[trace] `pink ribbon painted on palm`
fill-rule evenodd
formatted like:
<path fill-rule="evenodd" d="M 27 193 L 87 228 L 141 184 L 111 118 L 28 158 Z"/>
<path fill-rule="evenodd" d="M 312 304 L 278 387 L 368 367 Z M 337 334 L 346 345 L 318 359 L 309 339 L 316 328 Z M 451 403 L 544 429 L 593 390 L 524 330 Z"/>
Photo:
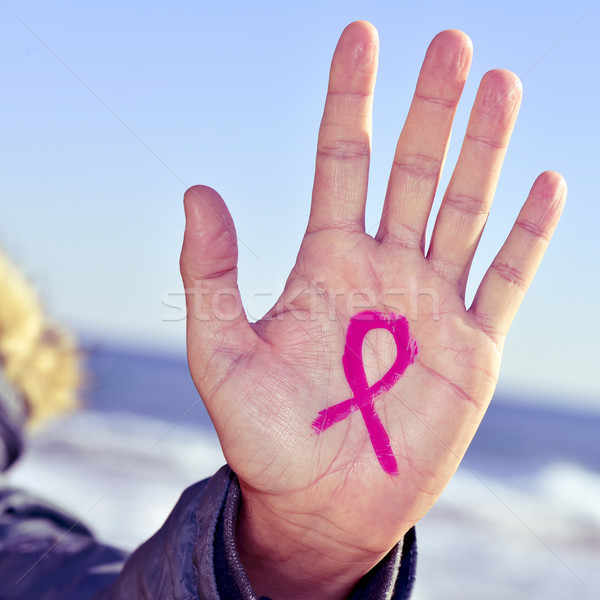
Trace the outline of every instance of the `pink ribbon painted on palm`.
<path fill-rule="evenodd" d="M 385 472 L 392 475 L 398 474 L 398 465 L 392 450 L 389 437 L 375 409 L 374 402 L 375 398 L 392 387 L 414 361 L 417 351 L 416 342 L 411 338 L 407 320 L 402 316 L 391 314 L 387 315 L 373 311 L 364 311 L 352 317 L 347 331 L 343 362 L 344 372 L 354 396 L 319 412 L 319 416 L 313 421 L 312 426 L 318 435 L 336 423 L 348 417 L 356 410 L 360 410 L 378 461 Z M 397 354 L 394 362 L 387 372 L 371 386 L 368 385 L 362 357 L 362 347 L 365 336 L 373 329 L 385 329 L 391 333 L 396 344 Z"/>

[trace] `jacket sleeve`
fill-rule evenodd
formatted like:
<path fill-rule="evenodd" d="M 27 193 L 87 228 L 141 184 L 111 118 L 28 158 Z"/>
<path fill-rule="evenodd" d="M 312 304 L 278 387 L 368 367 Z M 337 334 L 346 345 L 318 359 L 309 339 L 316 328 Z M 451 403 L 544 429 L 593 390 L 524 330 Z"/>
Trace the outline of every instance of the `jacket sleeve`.
<path fill-rule="evenodd" d="M 241 498 L 239 486 L 235 475 L 226 465 L 210 479 L 194 485 L 186 490 L 162 528 L 130 557 L 117 581 L 101 596 L 102 600 L 112 600 L 170 598 L 181 600 L 257 600 L 241 563 L 235 543 L 235 526 Z M 415 530 L 411 530 L 386 558 L 360 581 L 351 595 L 351 600 L 402 600 L 410 597 L 413 583 L 416 560 Z"/>
<path fill-rule="evenodd" d="M 235 526 L 240 503 L 240 489 L 235 476 L 230 474 L 231 484 L 222 510 L 217 522 L 214 546 L 214 567 L 219 599 L 244 600 L 252 600 L 256 599 L 239 558 L 235 542 Z M 389 599 L 402 600 L 410 598 L 413 586 L 416 561 L 416 541 L 414 527 L 405 536 L 376 567 L 360 580 L 348 600 L 385 600 Z"/>

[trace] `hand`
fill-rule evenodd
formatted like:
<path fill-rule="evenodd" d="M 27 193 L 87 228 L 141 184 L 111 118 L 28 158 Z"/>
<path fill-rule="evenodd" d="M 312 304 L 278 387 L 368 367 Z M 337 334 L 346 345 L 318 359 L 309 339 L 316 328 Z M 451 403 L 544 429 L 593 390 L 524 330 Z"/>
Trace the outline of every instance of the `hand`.
<path fill-rule="evenodd" d="M 451 125 L 471 60 L 471 41 L 459 31 L 444 31 L 433 40 L 425 58 L 410 111 L 398 143 L 378 233 L 374 238 L 364 233 L 364 214 L 370 153 L 371 111 L 377 60 L 377 34 L 371 25 L 357 21 L 344 30 L 333 58 L 326 105 L 320 131 L 311 211 L 306 234 L 280 300 L 262 320 L 250 325 L 243 312 L 237 288 L 237 245 L 233 222 L 221 197 L 208 187 L 193 187 L 184 195 L 187 223 L 180 265 L 188 298 L 188 356 L 192 376 L 216 427 L 227 461 L 239 477 L 244 502 L 238 525 L 239 551 L 256 593 L 276 598 L 342 598 L 432 506 L 454 473 L 481 420 L 495 388 L 505 336 L 542 257 L 564 204 L 566 187 L 557 173 L 546 172 L 537 179 L 509 236 L 482 281 L 470 308 L 464 306 L 465 287 L 472 259 L 485 224 L 521 98 L 521 87 L 516 75 L 500 70 L 488 72 L 481 82 L 459 158 L 437 218 L 429 250 L 425 256 L 425 230 L 448 144 Z M 321 411 L 353 396 L 342 363 L 349 320 L 364 308 L 405 317 L 419 352 L 392 388 L 375 398 L 374 408 L 389 440 L 397 470 L 381 468 L 360 410 L 318 434 L 311 426 Z M 362 361 L 370 386 L 382 377 L 394 359 L 396 346 L 390 333 L 379 328 L 368 335 L 362 349 Z"/>

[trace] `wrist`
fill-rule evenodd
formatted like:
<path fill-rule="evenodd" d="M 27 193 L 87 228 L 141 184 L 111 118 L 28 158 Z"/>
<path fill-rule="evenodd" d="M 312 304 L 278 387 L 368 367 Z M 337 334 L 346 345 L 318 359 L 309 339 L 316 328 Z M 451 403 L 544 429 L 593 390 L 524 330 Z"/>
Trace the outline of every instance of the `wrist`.
<path fill-rule="evenodd" d="M 241 483 L 242 499 L 236 527 L 236 541 L 239 555 L 249 580 L 257 596 L 267 596 L 273 600 L 298 600 L 318 597 L 324 600 L 340 600 L 348 596 L 358 581 L 386 556 L 391 548 L 375 549 L 364 548 L 358 541 L 350 540 L 354 533 L 341 530 L 329 514 L 308 513 L 301 507 L 296 511 L 289 497 L 281 498 L 263 494 Z"/>

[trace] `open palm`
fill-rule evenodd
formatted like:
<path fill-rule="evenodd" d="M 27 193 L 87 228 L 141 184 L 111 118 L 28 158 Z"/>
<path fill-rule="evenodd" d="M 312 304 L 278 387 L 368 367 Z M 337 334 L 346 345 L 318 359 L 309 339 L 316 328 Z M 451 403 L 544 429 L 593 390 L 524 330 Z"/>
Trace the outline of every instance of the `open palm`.
<path fill-rule="evenodd" d="M 365 233 L 364 218 L 370 150 L 371 110 L 377 60 L 377 35 L 371 25 L 358 21 L 344 31 L 334 55 L 325 110 L 319 136 L 315 183 L 307 232 L 281 298 L 262 320 L 251 325 L 243 314 L 237 289 L 237 244 L 232 220 L 221 198 L 211 188 L 193 187 L 186 194 L 186 232 L 181 264 L 188 300 L 188 350 L 191 373 L 216 427 L 227 461 L 239 477 L 244 500 L 243 526 L 248 538 L 260 544 L 260 529 L 269 528 L 285 539 L 270 550 L 289 557 L 295 544 L 296 567 L 305 579 L 315 554 L 326 558 L 311 571 L 332 577 L 326 553 L 340 552 L 339 565 L 359 565 L 347 584 L 376 563 L 435 502 L 456 469 L 483 416 L 496 384 L 505 335 L 538 265 L 565 202 L 565 183 L 556 172 L 539 176 L 507 240 L 485 276 L 470 308 L 465 308 L 464 295 L 470 265 L 485 223 L 522 94 L 518 78 L 506 71 L 490 71 L 482 80 L 457 164 L 439 211 L 429 249 L 425 255 L 425 231 L 447 149 L 454 114 L 471 62 L 470 40 L 458 31 L 446 31 L 435 37 L 426 55 L 411 108 L 397 146 L 380 226 L 375 238 Z M 360 409 L 320 433 L 311 426 L 321 411 L 354 396 L 342 364 L 350 319 L 365 310 L 406 319 L 418 353 L 394 385 L 374 398 L 374 409 L 389 439 L 397 473 L 382 468 Z M 396 345 L 389 331 L 376 329 L 368 334 L 359 354 L 369 386 L 382 378 L 396 357 Z"/>

